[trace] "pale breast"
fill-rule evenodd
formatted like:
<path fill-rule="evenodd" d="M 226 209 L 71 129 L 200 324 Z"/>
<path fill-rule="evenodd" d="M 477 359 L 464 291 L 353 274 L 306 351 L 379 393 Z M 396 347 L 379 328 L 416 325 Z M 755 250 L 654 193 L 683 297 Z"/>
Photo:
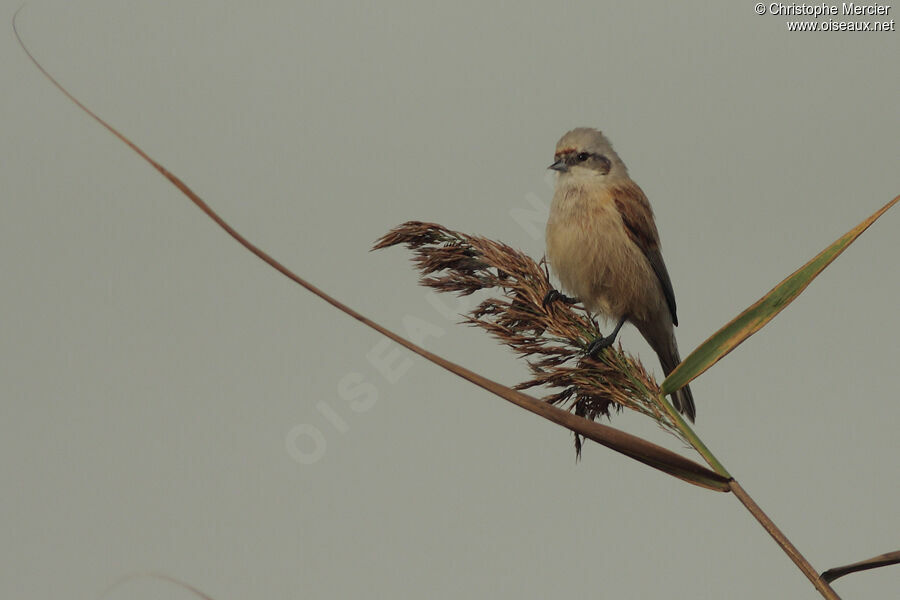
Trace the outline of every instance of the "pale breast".
<path fill-rule="evenodd" d="M 642 320 L 660 308 L 663 296 L 654 272 L 642 252 L 627 235 L 620 215 L 612 198 L 606 193 L 587 193 L 582 186 L 573 185 L 557 187 L 546 229 L 547 257 L 565 292 L 581 300 L 590 311 L 612 318 L 628 315 Z"/>

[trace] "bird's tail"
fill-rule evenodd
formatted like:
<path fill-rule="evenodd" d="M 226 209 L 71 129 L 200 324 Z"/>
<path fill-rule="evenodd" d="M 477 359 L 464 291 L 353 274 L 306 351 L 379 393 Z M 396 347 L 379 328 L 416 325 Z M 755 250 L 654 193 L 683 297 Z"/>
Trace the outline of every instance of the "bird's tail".
<path fill-rule="evenodd" d="M 659 328 L 647 327 L 645 323 L 639 323 L 638 328 L 656 352 L 665 375 L 669 375 L 681 361 L 671 324 L 664 331 Z M 672 401 L 675 408 L 684 415 L 693 423 L 696 416 L 696 410 L 692 393 L 689 386 L 685 386 L 672 394 Z"/>
<path fill-rule="evenodd" d="M 674 407 L 688 418 L 692 423 L 695 421 L 696 411 L 692 392 L 689 386 L 686 385 L 671 395 Z M 659 355 L 661 365 L 666 376 L 668 376 L 681 361 L 677 347 L 674 347 L 671 352 L 665 354 L 661 353 Z M 672 346 L 674 346 L 674 337 Z"/>
<path fill-rule="evenodd" d="M 676 409 L 683 414 L 693 423 L 695 421 L 696 411 L 691 388 L 687 385 L 677 391 L 672 395 L 673 403 Z"/>

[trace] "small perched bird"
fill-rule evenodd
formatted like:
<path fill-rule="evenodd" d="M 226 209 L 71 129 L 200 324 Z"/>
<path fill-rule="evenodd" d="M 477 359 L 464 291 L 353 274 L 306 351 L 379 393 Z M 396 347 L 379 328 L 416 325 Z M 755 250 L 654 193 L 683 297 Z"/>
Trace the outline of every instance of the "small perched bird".
<path fill-rule="evenodd" d="M 589 311 L 618 321 L 611 335 L 595 339 L 586 350 L 591 355 L 611 345 L 624 323 L 628 321 L 634 325 L 657 354 L 666 376 L 681 362 L 673 328 L 677 324 L 676 305 L 672 285 L 660 251 L 659 237 L 650 204 L 642 190 L 630 177 L 625 165 L 602 132 L 591 128 L 576 128 L 565 134 L 557 143 L 554 162 L 549 168 L 559 173 L 546 230 L 546 254 L 552 269 L 559 279 L 565 292 L 576 298 L 567 298 L 556 292 L 549 293 L 545 302 L 561 298 L 569 302 L 580 301 Z M 673 405 L 693 422 L 696 412 L 691 391 L 686 385 L 673 395 Z"/>

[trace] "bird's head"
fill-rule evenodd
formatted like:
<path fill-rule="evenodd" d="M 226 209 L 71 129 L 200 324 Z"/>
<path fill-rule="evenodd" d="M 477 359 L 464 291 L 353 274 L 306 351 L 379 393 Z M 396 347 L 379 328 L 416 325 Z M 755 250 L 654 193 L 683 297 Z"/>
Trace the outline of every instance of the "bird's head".
<path fill-rule="evenodd" d="M 592 178 L 601 177 L 605 179 L 617 176 L 627 176 L 627 171 L 624 164 L 613 149 L 608 139 L 598 129 L 579 127 L 564 134 L 557 144 L 553 163 L 548 168 L 558 172 L 561 176 L 579 178 Z"/>

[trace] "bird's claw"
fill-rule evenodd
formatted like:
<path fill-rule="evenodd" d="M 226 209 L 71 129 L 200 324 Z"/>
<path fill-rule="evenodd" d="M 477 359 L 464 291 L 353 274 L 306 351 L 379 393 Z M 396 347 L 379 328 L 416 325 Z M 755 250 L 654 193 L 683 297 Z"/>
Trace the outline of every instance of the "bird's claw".
<path fill-rule="evenodd" d="M 545 296 L 542 301 L 542 306 L 546 308 L 550 304 L 556 301 L 561 295 L 559 291 L 555 289 L 551 289 Z"/>
<path fill-rule="evenodd" d="M 609 347 L 614 343 L 615 335 L 608 336 L 595 338 L 587 347 L 585 354 L 594 358 L 601 351 Z"/>
<path fill-rule="evenodd" d="M 542 306 L 546 308 L 549 305 L 558 300 L 570 305 L 577 303 L 578 300 L 567 296 L 555 289 L 551 289 L 545 296 L 542 302 Z"/>

